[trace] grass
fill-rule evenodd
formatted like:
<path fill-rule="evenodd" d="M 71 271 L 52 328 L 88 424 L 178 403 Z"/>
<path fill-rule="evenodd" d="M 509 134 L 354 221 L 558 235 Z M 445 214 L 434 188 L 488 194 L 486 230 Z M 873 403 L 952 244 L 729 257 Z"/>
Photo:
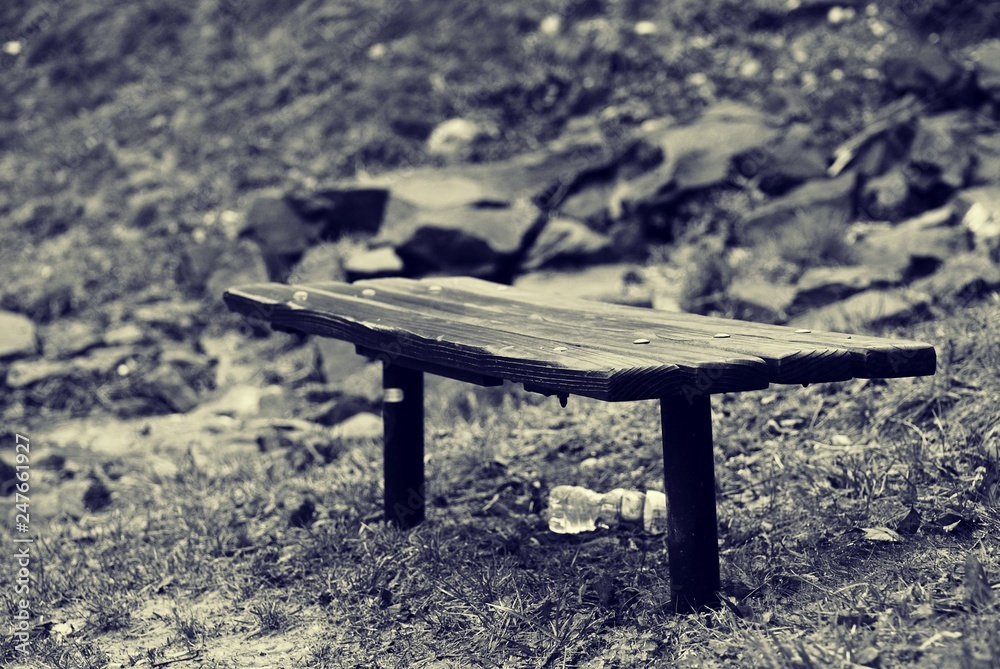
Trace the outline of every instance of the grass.
<path fill-rule="evenodd" d="M 998 335 L 990 328 L 1000 308 L 989 302 L 903 333 L 938 345 L 940 369 L 933 378 L 849 382 L 717 397 L 714 403 L 724 608 L 684 617 L 670 613 L 664 540 L 623 529 L 576 536 L 553 536 L 537 513 L 537 499 L 549 486 L 572 482 L 595 488 L 663 488 L 656 403 L 612 405 L 575 398 L 564 411 L 554 401 L 511 389 L 474 390 L 447 382 L 428 398 L 430 519 L 411 532 L 398 531 L 379 522 L 379 444 L 358 441 L 328 465 L 297 466 L 284 450 L 226 460 L 206 471 L 198 443 L 173 478 L 116 497 L 108 509 L 87 519 L 54 518 L 45 526 L 35 598 L 37 612 L 54 621 L 84 620 L 72 635 L 39 632 L 35 658 L 55 666 L 101 666 L 141 656 L 144 630 L 163 627 L 157 658 L 194 650 L 219 662 L 227 640 L 294 639 L 299 666 L 396 666 L 435 656 L 467 666 L 636 667 L 657 663 L 701 667 L 924 666 L 991 667 L 1000 659 L 998 597 L 971 602 L 964 564 L 973 553 L 995 583 L 1000 559 L 990 538 L 1000 531 L 997 402 Z M 294 526 L 290 518 L 306 494 L 316 500 L 316 520 L 306 527 Z M 171 613 L 154 614 L 165 601 Z M 8 644 L 4 660 L 17 660 Z"/>

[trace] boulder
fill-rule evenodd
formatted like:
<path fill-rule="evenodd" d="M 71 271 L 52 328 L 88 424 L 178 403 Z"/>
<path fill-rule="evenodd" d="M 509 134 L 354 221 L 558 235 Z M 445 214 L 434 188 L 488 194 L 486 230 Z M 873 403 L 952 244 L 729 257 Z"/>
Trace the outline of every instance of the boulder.
<path fill-rule="evenodd" d="M 792 327 L 852 333 L 870 328 L 907 324 L 926 317 L 931 299 L 928 295 L 914 291 L 900 289 L 890 290 L 873 289 L 859 293 L 845 299 L 808 312 L 794 318 L 787 324 Z"/>
<path fill-rule="evenodd" d="M 255 241 L 260 248 L 269 278 L 274 281 L 284 281 L 294 263 L 298 261 L 304 251 L 320 238 L 321 229 L 319 225 L 305 221 L 284 197 L 263 196 L 257 198 L 250 207 L 247 213 L 245 227 L 241 235 Z"/>
<path fill-rule="evenodd" d="M 775 238 L 785 226 L 803 218 L 818 221 L 848 222 L 854 218 L 854 193 L 856 178 L 852 172 L 846 172 L 833 179 L 822 179 L 811 181 L 755 209 L 743 221 L 735 233 L 742 243 L 751 244 Z"/>
<path fill-rule="evenodd" d="M 1000 288 L 1000 267 L 983 254 L 977 253 L 967 253 L 948 258 L 936 272 L 911 284 L 913 289 L 931 296 L 935 302 L 968 302 L 979 298 L 991 291 Z"/>
<path fill-rule="evenodd" d="M 904 219 L 908 212 L 909 196 L 909 183 L 904 169 L 898 166 L 891 169 L 886 173 L 872 178 L 865 183 L 861 190 L 861 209 L 871 218 L 877 220 L 899 221 Z"/>
<path fill-rule="evenodd" d="M 217 300 L 221 300 L 223 293 L 229 288 L 234 286 L 267 282 L 269 278 L 269 273 L 265 261 L 259 248 L 247 240 L 239 240 L 227 246 L 224 252 L 216 258 L 215 266 L 205 285 L 205 292 L 208 297 Z"/>
<path fill-rule="evenodd" d="M 104 342 L 104 337 L 95 325 L 90 322 L 76 319 L 63 319 L 54 322 L 43 329 L 41 336 L 44 355 L 50 358 L 64 358 L 73 356 L 100 345 Z"/>
<path fill-rule="evenodd" d="M 904 278 L 902 268 L 889 265 L 856 265 L 854 266 L 826 267 L 810 268 L 801 275 L 794 289 L 794 295 L 787 305 L 788 314 L 796 314 L 844 299 L 854 294 L 875 288 L 886 288 L 902 284 Z"/>
<path fill-rule="evenodd" d="M 777 196 L 806 181 L 825 177 L 827 169 L 827 152 L 815 142 L 815 133 L 812 127 L 804 123 L 796 123 L 791 126 L 774 142 L 761 152 L 753 152 L 739 160 L 739 169 L 746 176 L 751 177 L 756 176 L 762 191 L 773 196 Z"/>
<path fill-rule="evenodd" d="M 514 267 L 524 248 L 538 232 L 543 221 L 539 210 L 508 181 L 510 170 L 505 166 L 492 175 L 479 173 L 479 177 L 422 170 L 402 178 L 392 188 L 392 195 L 380 239 L 390 243 L 404 263 L 407 273 L 465 273 L 482 276 L 500 276 Z"/>
<path fill-rule="evenodd" d="M 307 249 L 291 271 L 286 281 L 288 284 L 328 281 L 341 281 L 344 277 L 342 262 L 343 246 L 335 243 L 322 242 L 314 245 Z"/>
<path fill-rule="evenodd" d="M 972 173 L 973 157 L 970 147 L 974 134 L 970 127 L 970 122 L 965 112 L 950 112 L 917 119 L 916 133 L 911 146 L 909 160 L 910 165 L 911 187 L 918 192 L 933 197 L 935 188 L 943 188 L 947 194 L 966 185 Z"/>
<path fill-rule="evenodd" d="M 972 249 L 972 242 L 970 232 L 955 223 L 954 208 L 947 206 L 926 213 L 895 226 L 883 226 L 865 235 L 855 243 L 854 249 L 858 258 L 862 263 L 884 267 L 903 267 L 907 281 L 931 273 L 948 257 Z"/>
<path fill-rule="evenodd" d="M 344 184 L 314 189 L 296 189 L 286 195 L 287 201 L 303 220 L 318 224 L 318 238 L 332 240 L 349 233 L 373 235 L 378 232 L 382 224 L 389 198 L 389 189 L 384 187 L 366 187 L 348 184 Z"/>
<path fill-rule="evenodd" d="M 4 311 L 0 311 L 0 359 L 12 359 L 36 354 L 38 348 L 35 325 L 32 320 L 20 314 Z"/>
<path fill-rule="evenodd" d="M 523 267 L 528 270 L 571 265 L 584 265 L 604 262 L 614 258 L 615 250 L 611 239 L 605 235 L 595 232 L 579 221 L 561 217 L 549 220 L 530 249 Z"/>
<path fill-rule="evenodd" d="M 391 246 L 382 246 L 352 254 L 343 265 L 347 281 L 351 282 L 359 280 L 402 275 L 404 270 L 403 261 Z"/>
<path fill-rule="evenodd" d="M 781 323 L 787 320 L 793 299 L 796 295 L 795 286 L 776 284 L 763 280 L 747 278 L 738 278 L 728 285 L 727 293 L 738 318 L 758 322 Z"/>
<path fill-rule="evenodd" d="M 570 297 L 594 300 L 634 306 L 651 307 L 653 303 L 653 296 L 650 284 L 642 278 L 642 268 L 631 264 L 621 264 L 599 265 L 575 271 L 558 272 L 546 271 L 534 272 L 518 277 L 513 284 L 516 287 Z"/>
<path fill-rule="evenodd" d="M 767 116 L 762 112 L 737 103 L 721 102 L 707 110 L 696 122 L 678 126 L 668 119 L 651 120 L 644 123 L 639 132 L 642 142 L 662 152 L 663 161 L 644 173 L 620 184 L 612 197 L 611 207 L 612 215 L 668 206 L 685 194 L 722 183 L 729 174 L 734 158 L 754 149 L 759 149 L 778 136 L 779 130 L 769 125 Z"/>

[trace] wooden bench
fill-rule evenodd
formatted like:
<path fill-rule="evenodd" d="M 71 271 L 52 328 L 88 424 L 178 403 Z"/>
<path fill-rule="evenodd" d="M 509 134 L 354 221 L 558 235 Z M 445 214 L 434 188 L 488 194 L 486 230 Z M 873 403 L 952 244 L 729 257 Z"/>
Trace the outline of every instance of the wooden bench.
<path fill-rule="evenodd" d="M 384 509 L 386 519 L 406 529 L 422 521 L 425 511 L 423 397 L 423 372 L 483 385 L 500 385 L 504 379 L 523 384 L 526 389 L 565 398 L 571 394 L 609 401 L 660 400 L 666 496 L 668 500 L 668 557 L 673 606 L 681 612 L 716 603 L 720 584 L 710 394 L 764 389 L 771 383 L 804 384 L 862 378 L 901 377 L 934 374 L 936 358 L 934 347 L 916 342 L 809 330 L 600 303 L 526 291 L 469 277 L 416 280 L 389 278 L 353 283 L 327 282 L 302 285 L 262 284 L 231 288 L 223 297 L 229 308 L 276 329 L 336 338 L 354 343 L 358 352 L 383 361 Z"/>

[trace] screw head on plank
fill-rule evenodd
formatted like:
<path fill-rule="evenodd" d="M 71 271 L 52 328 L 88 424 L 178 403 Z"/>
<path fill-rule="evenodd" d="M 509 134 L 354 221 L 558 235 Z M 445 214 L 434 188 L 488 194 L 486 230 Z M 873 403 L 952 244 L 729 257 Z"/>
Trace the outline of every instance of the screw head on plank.
<path fill-rule="evenodd" d="M 370 288 L 366 288 L 361 291 L 361 296 L 366 297 L 373 297 L 377 294 L 375 290 Z"/>
<path fill-rule="evenodd" d="M 718 333 L 714 335 L 714 338 L 729 338 L 730 336 L 729 334 L 725 333 Z"/>
<path fill-rule="evenodd" d="M 298 302 L 303 302 L 307 301 L 308 297 L 308 292 L 300 290 L 293 293 L 293 299 Z"/>
<path fill-rule="evenodd" d="M 811 330 L 807 329 L 797 329 L 796 328 L 795 333 L 802 334 L 812 333 L 811 332 Z"/>
<path fill-rule="evenodd" d="M 649 344 L 651 340 L 643 338 L 638 338 L 633 341 L 633 344 Z"/>

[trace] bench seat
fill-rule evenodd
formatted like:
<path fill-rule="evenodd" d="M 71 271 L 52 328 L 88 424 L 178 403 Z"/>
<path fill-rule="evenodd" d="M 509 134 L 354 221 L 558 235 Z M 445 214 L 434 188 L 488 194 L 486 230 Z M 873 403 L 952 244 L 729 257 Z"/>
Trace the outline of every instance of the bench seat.
<path fill-rule="evenodd" d="M 918 342 L 842 333 L 825 332 L 602 303 L 522 290 L 469 277 L 418 279 L 386 278 L 352 283 L 322 282 L 294 285 L 270 283 L 233 287 L 224 294 L 226 304 L 252 321 L 278 329 L 341 339 L 355 344 L 359 353 L 383 361 L 386 519 L 409 528 L 424 518 L 422 373 L 427 372 L 482 385 L 497 385 L 506 380 L 522 384 L 529 390 L 558 396 L 579 395 L 606 401 L 661 400 L 668 513 L 668 550 L 674 599 L 677 610 L 690 610 L 716 601 L 719 580 L 710 405 L 710 394 L 764 389 L 771 383 L 805 384 L 861 378 L 891 378 L 934 374 L 936 360 L 934 347 Z"/>

